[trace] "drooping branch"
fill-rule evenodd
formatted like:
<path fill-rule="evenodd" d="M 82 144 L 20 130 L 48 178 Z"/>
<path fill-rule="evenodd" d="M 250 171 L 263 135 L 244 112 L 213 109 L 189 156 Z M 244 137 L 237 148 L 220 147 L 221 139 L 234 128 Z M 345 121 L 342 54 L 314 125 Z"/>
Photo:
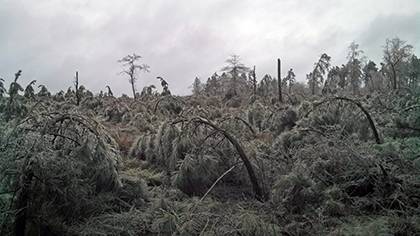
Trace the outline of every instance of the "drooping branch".
<path fill-rule="evenodd" d="M 88 120 L 84 117 L 79 115 L 73 114 L 64 114 L 62 115 L 57 117 L 46 123 L 46 124 L 41 132 L 41 134 L 46 134 L 48 133 L 48 129 L 55 126 L 55 124 L 63 122 L 67 120 L 77 123 L 82 126 L 88 130 L 98 138 L 99 138 L 100 135 L 97 129 L 99 124 L 97 123 L 93 120 Z M 94 123 L 96 124 L 92 124 L 92 122 Z"/>

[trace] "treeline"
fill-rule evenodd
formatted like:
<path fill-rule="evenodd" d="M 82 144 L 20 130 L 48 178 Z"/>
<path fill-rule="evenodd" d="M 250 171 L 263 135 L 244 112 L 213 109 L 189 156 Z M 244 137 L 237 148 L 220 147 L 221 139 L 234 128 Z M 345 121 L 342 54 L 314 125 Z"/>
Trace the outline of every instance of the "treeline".
<path fill-rule="evenodd" d="M 313 70 L 306 75 L 306 83 L 302 83 L 297 81 L 293 68 L 288 69 L 286 73 L 280 76 L 275 77 L 267 74 L 260 79 L 256 78 L 255 66 L 252 68 L 241 63 L 239 56 L 234 55 L 226 61 L 226 65 L 222 70 L 222 74 L 215 73 L 203 83 L 197 77 L 192 86 L 192 91 L 194 95 L 203 94 L 209 96 L 220 95 L 229 98 L 239 94 L 252 94 L 265 97 L 274 97 L 279 95 L 279 87 L 281 87 L 281 92 L 287 99 L 291 99 L 290 96 L 298 94 L 314 95 L 343 94 L 362 95 L 374 92 L 386 92 L 398 90 L 417 90 L 420 84 L 420 59 L 413 52 L 413 47 L 397 37 L 393 39 L 387 39 L 383 49 L 383 60 L 378 64 L 366 57 L 358 44 L 354 42 L 348 47 L 347 62 L 341 66 L 335 65 L 331 65 L 331 57 L 324 52 L 314 64 Z M 278 84 L 278 77 L 281 77 L 281 85 Z"/>
<path fill-rule="evenodd" d="M 383 60 L 378 63 L 368 59 L 357 43 L 352 42 L 348 48 L 347 63 L 340 65 L 331 65 L 331 56 L 324 52 L 314 64 L 313 70 L 306 75 L 306 83 L 297 81 L 293 68 L 289 68 L 286 73 L 281 74 L 278 64 L 280 75 L 274 76 L 267 74 L 260 78 L 256 78 L 256 66 L 251 67 L 244 65 L 238 55 L 233 55 L 226 60 L 226 65 L 221 69 L 221 73 L 216 72 L 203 83 L 197 76 L 192 85 L 192 95 L 223 96 L 227 99 L 240 95 L 256 95 L 264 97 L 273 97 L 280 96 L 292 100 L 292 95 L 304 94 L 309 95 L 345 94 L 360 95 L 376 92 L 388 92 L 394 90 L 417 90 L 420 84 L 420 60 L 413 52 L 413 46 L 398 38 L 387 39 L 383 48 Z M 136 82 L 139 77 L 139 72 L 150 72 L 150 66 L 137 63 L 142 57 L 136 54 L 126 56 L 118 61 L 124 68 L 121 73 L 127 76 L 134 98 L 156 95 L 171 95 L 168 84 L 162 77 L 156 77 L 161 83 L 163 92 L 159 94 L 154 85 L 145 86 L 140 93 L 136 88 Z M 37 81 L 31 81 L 24 90 L 17 80 L 23 72 L 19 70 L 10 86 L 9 93 L 4 84 L 5 80 L 0 77 L 0 98 L 7 94 L 11 97 L 22 91 L 25 97 L 29 98 L 35 95 L 34 85 Z M 67 96 L 78 91 L 82 93 L 86 92 L 90 95 L 94 95 L 83 86 L 75 85 L 75 89 L 68 88 L 67 93 L 59 91 L 56 96 Z M 51 96 L 45 85 L 39 85 L 39 96 Z M 98 96 L 113 96 L 111 88 L 107 84 L 105 92 L 100 91 Z M 282 78 L 280 83 L 278 83 L 278 77 Z M 74 84 L 78 84 L 77 77 Z"/>

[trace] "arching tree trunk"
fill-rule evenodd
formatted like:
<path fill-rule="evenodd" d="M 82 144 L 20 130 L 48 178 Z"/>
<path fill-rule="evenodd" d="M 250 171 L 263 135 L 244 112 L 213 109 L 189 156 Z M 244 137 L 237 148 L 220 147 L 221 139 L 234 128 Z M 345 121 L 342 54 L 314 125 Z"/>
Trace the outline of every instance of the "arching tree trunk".
<path fill-rule="evenodd" d="M 245 151 L 243 149 L 238 141 L 228 132 L 222 129 L 216 125 L 209 121 L 205 119 L 200 117 L 196 117 L 196 118 L 191 119 L 191 121 L 209 126 L 210 127 L 214 130 L 222 134 L 234 147 L 245 166 L 247 170 L 253 189 L 255 196 L 258 200 L 262 201 L 266 200 L 266 198 L 264 194 L 262 189 L 259 184 L 253 168 L 251 163 L 246 155 Z"/>
<path fill-rule="evenodd" d="M 335 97 L 336 100 L 341 100 L 350 102 L 356 105 L 356 106 L 360 108 L 365 115 L 370 125 L 372 131 L 374 135 L 376 143 L 379 144 L 383 143 L 382 142 L 382 141 L 377 130 L 374 122 L 371 116 L 368 112 L 362 105 L 361 103 L 352 99 L 344 97 Z"/>
<path fill-rule="evenodd" d="M 375 140 L 375 141 L 377 144 L 381 144 L 383 143 L 377 130 L 374 122 L 371 116 L 367 110 L 363 107 L 361 103 L 352 99 L 345 97 L 333 97 L 331 98 L 327 98 L 324 100 L 315 105 L 314 109 L 319 106 L 326 103 L 327 102 L 333 100 L 340 100 L 349 102 L 355 105 L 363 112 L 366 117 L 368 121 L 374 136 Z M 310 110 L 305 116 L 306 117 L 314 110 Z"/>

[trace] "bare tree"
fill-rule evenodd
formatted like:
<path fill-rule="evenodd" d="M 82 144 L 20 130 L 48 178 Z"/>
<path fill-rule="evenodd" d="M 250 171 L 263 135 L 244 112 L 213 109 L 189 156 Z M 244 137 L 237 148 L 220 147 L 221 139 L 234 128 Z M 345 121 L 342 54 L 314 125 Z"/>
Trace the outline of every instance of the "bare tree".
<path fill-rule="evenodd" d="M 75 75 L 75 79 L 74 83 L 75 87 L 76 99 L 76 105 L 79 106 L 81 99 L 81 92 L 79 88 L 79 80 L 78 71 L 76 71 Z"/>
<path fill-rule="evenodd" d="M 386 44 L 384 46 L 384 54 L 383 58 L 385 63 L 385 65 L 390 72 L 390 78 L 393 90 L 394 89 L 395 91 L 398 87 L 398 76 L 399 68 L 401 64 L 409 59 L 412 53 L 413 47 L 397 37 L 395 38 L 386 40 Z"/>
<path fill-rule="evenodd" d="M 278 57 L 277 62 L 277 70 L 278 76 L 277 80 L 278 84 L 278 90 L 279 102 L 282 103 L 283 103 L 282 91 L 281 74 L 281 61 Z"/>
<path fill-rule="evenodd" d="M 151 71 L 148 69 L 150 68 L 148 65 L 144 64 L 137 64 L 138 61 L 142 58 L 141 56 L 134 53 L 132 55 L 128 55 L 117 61 L 122 64 L 122 66 L 126 69 L 120 72 L 129 76 L 129 81 L 131 85 L 133 94 L 133 97 L 136 98 L 136 94 L 135 83 L 138 78 L 137 79 L 136 73 L 142 71 L 147 72 Z"/>

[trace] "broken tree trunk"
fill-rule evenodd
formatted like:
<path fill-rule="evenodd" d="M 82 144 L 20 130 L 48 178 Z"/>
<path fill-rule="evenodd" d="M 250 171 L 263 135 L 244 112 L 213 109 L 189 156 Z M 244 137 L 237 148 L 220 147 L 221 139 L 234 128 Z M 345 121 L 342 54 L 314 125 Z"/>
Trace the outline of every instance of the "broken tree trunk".
<path fill-rule="evenodd" d="M 277 61 L 277 69 L 278 77 L 277 75 L 278 81 L 278 90 L 279 102 L 282 103 L 283 103 L 282 90 L 281 73 L 281 61 L 279 58 Z"/>

